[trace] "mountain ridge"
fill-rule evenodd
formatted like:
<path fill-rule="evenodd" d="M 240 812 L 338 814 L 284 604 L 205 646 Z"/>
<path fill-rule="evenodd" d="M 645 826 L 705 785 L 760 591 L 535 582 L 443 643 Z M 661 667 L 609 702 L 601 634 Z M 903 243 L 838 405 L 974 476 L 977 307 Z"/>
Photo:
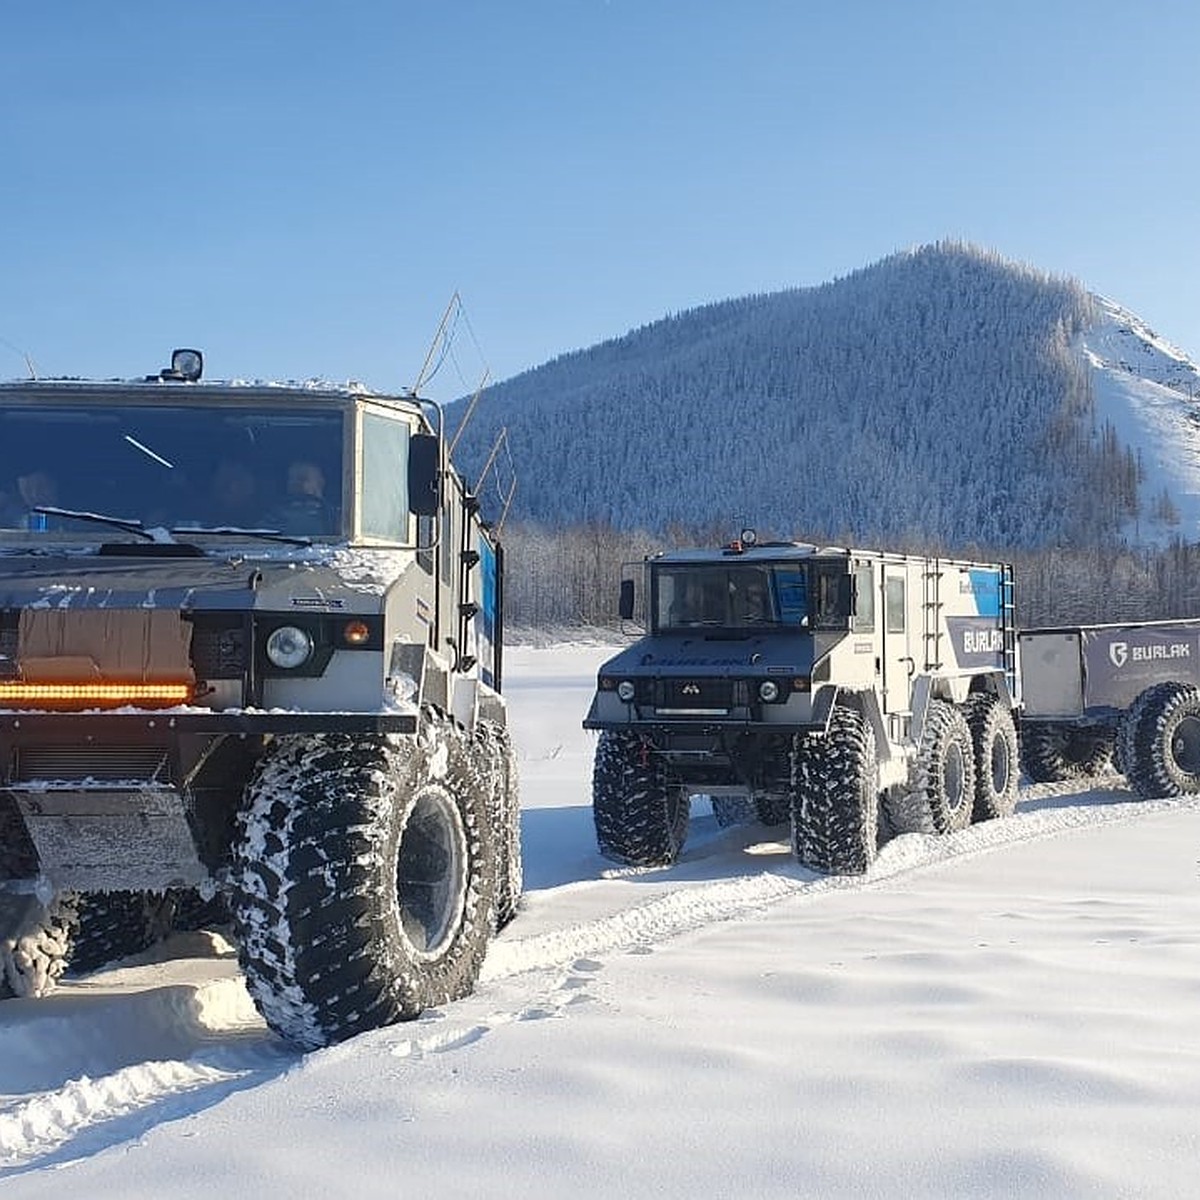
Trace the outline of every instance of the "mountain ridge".
<path fill-rule="evenodd" d="M 1190 413 L 1200 374 L 1187 355 L 1162 340 L 1140 318 L 1079 284 L 964 243 L 943 242 L 902 251 L 828 283 L 719 301 L 672 315 L 586 349 L 570 352 L 485 390 L 463 435 L 461 453 L 471 478 L 504 428 L 519 482 L 510 518 L 550 526 L 599 523 L 622 529 L 725 528 L 747 521 L 778 536 L 959 547 L 974 544 L 1021 547 L 1164 539 L 1200 522 L 1200 427 Z M 1181 422 L 1196 426 L 1195 464 L 1180 462 L 1172 432 Z"/>

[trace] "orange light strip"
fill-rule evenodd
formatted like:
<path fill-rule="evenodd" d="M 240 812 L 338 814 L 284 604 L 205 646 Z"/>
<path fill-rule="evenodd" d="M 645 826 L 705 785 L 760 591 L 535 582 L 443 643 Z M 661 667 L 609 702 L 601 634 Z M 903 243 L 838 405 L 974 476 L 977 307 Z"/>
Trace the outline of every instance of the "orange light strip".
<path fill-rule="evenodd" d="M 192 699 L 192 686 L 186 683 L 44 683 L 19 681 L 0 682 L 0 704 L 20 703 L 38 705 L 78 704 L 119 705 L 151 702 L 163 706 L 187 703 Z"/>

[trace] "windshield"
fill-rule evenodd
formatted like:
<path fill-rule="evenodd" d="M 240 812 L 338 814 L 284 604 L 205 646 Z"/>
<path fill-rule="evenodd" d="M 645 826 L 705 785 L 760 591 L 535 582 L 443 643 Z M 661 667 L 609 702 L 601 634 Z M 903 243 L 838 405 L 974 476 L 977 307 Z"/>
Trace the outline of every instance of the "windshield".
<path fill-rule="evenodd" d="M 809 616 L 807 576 L 805 565 L 799 563 L 745 564 L 706 563 L 682 565 L 662 565 L 654 571 L 654 623 L 656 630 L 705 627 L 740 629 L 807 625 Z"/>
<path fill-rule="evenodd" d="M 0 408 L 0 528 L 111 539 L 113 530 L 60 515 L 36 513 L 35 508 L 48 507 L 96 513 L 142 523 L 145 527 L 269 529 L 300 537 L 342 534 L 342 413 L 332 410 L 211 406 L 56 404 Z"/>

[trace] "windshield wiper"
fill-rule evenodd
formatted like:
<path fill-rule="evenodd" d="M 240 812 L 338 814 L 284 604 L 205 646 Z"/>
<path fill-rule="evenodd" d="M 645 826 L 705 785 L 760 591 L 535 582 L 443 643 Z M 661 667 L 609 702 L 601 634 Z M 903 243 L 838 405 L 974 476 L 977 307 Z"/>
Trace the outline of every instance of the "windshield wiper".
<path fill-rule="evenodd" d="M 251 537 L 301 547 L 309 547 L 313 544 L 310 538 L 288 535 L 273 529 L 246 528 L 235 526 L 188 526 L 175 527 L 170 530 L 171 535 L 189 537 L 196 535 Z"/>
<path fill-rule="evenodd" d="M 31 511 L 41 514 L 105 525 L 139 536 L 151 542 L 157 542 L 163 540 L 155 533 L 147 530 L 140 519 L 124 518 L 94 512 L 68 509 L 55 506 L 33 506 Z"/>

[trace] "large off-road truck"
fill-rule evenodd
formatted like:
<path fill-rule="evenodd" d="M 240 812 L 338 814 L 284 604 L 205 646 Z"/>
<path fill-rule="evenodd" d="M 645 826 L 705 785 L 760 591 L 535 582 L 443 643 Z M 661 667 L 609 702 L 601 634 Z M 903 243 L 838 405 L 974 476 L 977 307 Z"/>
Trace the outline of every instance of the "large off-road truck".
<path fill-rule="evenodd" d="M 251 994 L 271 1028 L 302 1046 L 329 1044 L 471 991 L 492 933 L 513 916 L 522 889 L 516 780 L 501 688 L 502 555 L 473 495 L 450 465 L 437 406 L 352 387 L 208 384 L 197 351 L 177 351 L 168 370 L 133 382 L 27 381 L 0 385 L 0 994 L 38 995 L 63 971 L 131 953 L 205 905 L 225 911 Z"/>
<path fill-rule="evenodd" d="M 1012 572 L 1008 566 L 792 543 L 759 544 L 748 534 L 722 548 L 657 553 L 644 561 L 640 596 L 645 635 L 602 666 L 585 727 L 599 732 L 593 776 L 593 808 L 599 848 L 609 859 L 640 866 L 672 863 L 685 843 L 692 795 L 747 799 L 764 823 L 790 822 L 792 847 L 800 862 L 823 873 L 862 873 L 875 857 L 881 832 L 951 832 L 979 820 L 1007 815 L 1014 809 L 1018 774 Z M 621 617 L 633 619 L 640 598 L 635 578 L 622 582 Z"/>
<path fill-rule="evenodd" d="M 1200 620 L 1174 620 L 1142 623 L 1060 627 L 1024 630 L 1019 635 L 1023 698 L 1021 749 L 1024 770 L 1034 781 L 1049 782 L 1096 776 L 1115 766 L 1142 798 L 1166 797 L 1200 792 Z"/>

